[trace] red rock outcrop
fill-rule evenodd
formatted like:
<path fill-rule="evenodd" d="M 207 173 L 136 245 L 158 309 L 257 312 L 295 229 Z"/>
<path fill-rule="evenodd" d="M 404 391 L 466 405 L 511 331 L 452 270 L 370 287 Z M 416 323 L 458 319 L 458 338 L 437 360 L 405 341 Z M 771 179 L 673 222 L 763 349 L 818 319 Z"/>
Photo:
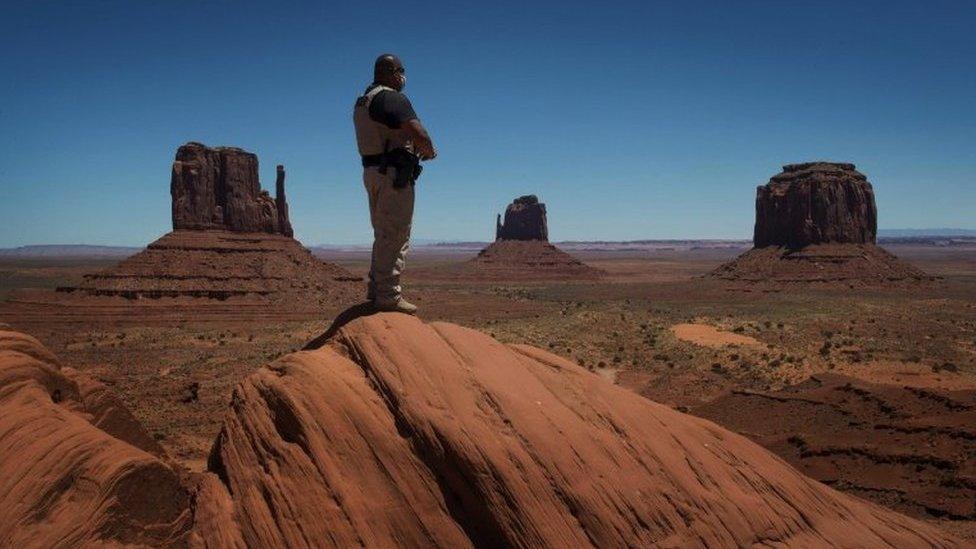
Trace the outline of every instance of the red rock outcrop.
<path fill-rule="evenodd" d="M 166 546 L 185 538 L 190 526 L 189 495 L 174 470 L 160 459 L 161 450 L 118 401 L 96 382 L 60 366 L 58 360 L 35 339 L 15 332 L 0 330 L 0 547 L 71 547 L 120 544 Z"/>
<path fill-rule="evenodd" d="M 289 213 L 284 184 L 285 180 L 285 171 L 283 165 L 278 165 L 276 169 L 276 193 L 275 202 L 277 210 L 279 228 L 279 232 L 283 235 L 289 237 L 293 237 L 293 229 L 289 217 Z"/>
<path fill-rule="evenodd" d="M 149 245 L 145 250 L 104 271 L 85 275 L 80 283 L 57 288 L 68 301 L 93 297 L 122 297 L 130 299 L 194 298 L 185 304 L 200 305 L 198 297 L 208 301 L 233 299 L 260 305 L 283 305 L 293 311 L 296 305 L 312 310 L 355 302 L 362 291 L 359 278 L 338 266 L 318 260 L 293 237 L 284 185 L 284 166 L 277 166 L 276 199 L 261 190 L 257 174 L 258 160 L 254 154 L 232 147 L 211 148 L 192 142 L 179 147 L 173 167 L 171 182 L 173 230 Z"/>
<path fill-rule="evenodd" d="M 548 231 L 545 204 L 539 202 L 536 195 L 526 195 L 515 199 L 505 210 L 504 223 L 502 223 L 500 214 L 496 220 L 496 240 L 535 240 L 548 241 Z"/>
<path fill-rule="evenodd" d="M 850 285 L 882 285 L 894 282 L 916 282 L 930 279 L 925 274 L 876 245 L 877 215 L 873 188 L 864 175 L 857 171 L 853 164 L 822 162 L 785 165 L 782 172 L 772 177 L 767 184 L 757 188 L 754 248 L 736 259 L 721 266 L 711 273 L 711 278 L 750 283 L 820 283 Z"/>
<path fill-rule="evenodd" d="M 173 229 L 215 229 L 242 232 L 262 232 L 292 236 L 287 206 L 284 197 L 284 167 L 278 165 L 276 189 L 279 200 L 272 199 L 269 194 L 261 189 L 258 177 L 258 160 L 255 154 L 233 147 L 211 148 L 197 142 L 189 142 L 178 149 L 172 169 L 171 186 Z"/>
<path fill-rule="evenodd" d="M 797 249 L 813 244 L 832 243 L 874 244 L 876 240 L 877 216 L 873 189 L 865 176 L 856 170 L 854 164 L 821 162 L 785 165 L 782 172 L 772 177 L 767 184 L 757 188 L 754 246 L 758 248 L 769 246 L 782 246 Z"/>
<path fill-rule="evenodd" d="M 765 449 L 716 425 L 644 399 L 550 353 L 530 347 L 505 345 L 479 332 L 444 323 L 427 324 L 407 315 L 381 314 L 351 321 L 320 349 L 290 354 L 249 377 L 235 389 L 229 413 L 210 458 L 210 471 L 195 506 L 208 511 L 193 533 L 196 544 L 214 547 L 213 537 L 241 546 L 302 546 L 667 547 L 776 545 L 814 547 L 946 547 L 962 545 L 936 528 L 829 488 L 798 473 Z"/>
<path fill-rule="evenodd" d="M 504 225 L 499 217 L 496 221 L 496 241 L 484 248 L 476 257 L 455 269 L 449 270 L 451 277 L 478 278 L 501 280 L 594 279 L 604 275 L 603 271 L 589 266 L 548 242 L 548 231 L 545 204 L 539 202 L 535 195 L 526 195 L 515 199 L 506 209 Z"/>

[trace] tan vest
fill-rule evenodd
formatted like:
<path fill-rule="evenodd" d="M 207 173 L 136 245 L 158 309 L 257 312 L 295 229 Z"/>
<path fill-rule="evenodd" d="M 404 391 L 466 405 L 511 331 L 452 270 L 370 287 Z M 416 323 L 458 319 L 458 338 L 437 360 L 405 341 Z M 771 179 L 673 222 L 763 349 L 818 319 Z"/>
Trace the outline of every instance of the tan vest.
<path fill-rule="evenodd" d="M 370 104 L 377 94 L 384 90 L 396 91 L 389 87 L 378 85 L 371 89 L 363 96 L 358 99 L 354 107 L 353 120 L 355 128 L 359 153 L 363 156 L 378 154 L 400 147 L 404 147 L 412 151 L 412 144 L 408 137 L 407 132 L 402 129 L 389 128 L 385 124 L 372 120 L 369 115 Z"/>

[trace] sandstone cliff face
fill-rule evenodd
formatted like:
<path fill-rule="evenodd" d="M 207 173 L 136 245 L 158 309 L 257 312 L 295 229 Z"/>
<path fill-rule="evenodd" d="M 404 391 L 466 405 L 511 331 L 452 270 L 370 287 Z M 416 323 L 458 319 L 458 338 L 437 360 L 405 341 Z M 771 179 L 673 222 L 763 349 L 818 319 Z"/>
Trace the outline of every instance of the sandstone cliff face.
<path fill-rule="evenodd" d="M 190 525 L 189 498 L 176 473 L 160 459 L 161 450 L 117 400 L 99 384 L 59 365 L 58 360 L 33 338 L 14 332 L 0 330 L 0 547 L 71 547 L 118 544 L 168 545 L 184 537 Z"/>
<path fill-rule="evenodd" d="M 284 169 L 279 165 L 276 189 L 280 202 L 261 189 L 258 177 L 258 160 L 255 154 L 233 147 L 210 148 L 199 143 L 191 142 L 179 147 L 172 169 L 171 186 L 173 229 L 216 229 L 240 232 L 262 232 L 293 236 L 284 195 Z"/>
<path fill-rule="evenodd" d="M 784 166 L 783 172 L 771 178 L 768 184 L 757 188 L 754 246 L 758 248 L 769 246 L 783 246 L 795 249 L 813 244 L 830 243 L 874 243 L 876 239 L 877 214 L 872 186 L 853 164 L 813 162 Z"/>
<path fill-rule="evenodd" d="M 548 233 L 545 204 L 539 202 L 535 195 L 525 195 L 514 200 L 506 209 L 503 224 L 500 217 L 496 220 L 496 240 L 535 240 L 548 241 Z"/>

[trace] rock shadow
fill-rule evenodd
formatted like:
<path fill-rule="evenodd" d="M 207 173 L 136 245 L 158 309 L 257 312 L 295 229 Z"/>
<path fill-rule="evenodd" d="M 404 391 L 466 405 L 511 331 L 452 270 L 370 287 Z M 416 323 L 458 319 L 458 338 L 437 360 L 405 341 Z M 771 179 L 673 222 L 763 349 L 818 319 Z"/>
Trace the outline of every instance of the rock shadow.
<path fill-rule="evenodd" d="M 346 309 L 338 314 L 326 332 L 315 338 L 306 344 L 302 349 L 306 351 L 317 350 L 323 346 L 344 326 L 350 322 L 358 318 L 372 315 L 377 312 L 371 302 L 362 302 Z"/>

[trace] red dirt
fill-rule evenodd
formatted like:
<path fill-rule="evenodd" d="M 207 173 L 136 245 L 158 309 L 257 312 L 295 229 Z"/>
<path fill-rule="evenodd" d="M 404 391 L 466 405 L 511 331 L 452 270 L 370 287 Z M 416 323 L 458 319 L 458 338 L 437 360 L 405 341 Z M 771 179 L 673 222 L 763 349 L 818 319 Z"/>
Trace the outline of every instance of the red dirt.
<path fill-rule="evenodd" d="M 693 411 L 697 415 L 716 420 L 773 450 L 803 472 L 825 483 L 875 500 L 908 513 L 962 520 L 976 520 L 976 402 L 976 388 L 950 390 L 931 387 L 871 383 L 842 375 L 819 374 L 804 383 L 775 392 L 736 390 Z"/>
<path fill-rule="evenodd" d="M 727 346 L 738 346 L 742 345 L 751 346 L 760 345 L 759 341 L 754 338 L 733 333 L 719 330 L 712 326 L 702 324 L 685 323 L 672 326 L 671 331 L 678 339 L 706 347 L 721 348 Z"/>

